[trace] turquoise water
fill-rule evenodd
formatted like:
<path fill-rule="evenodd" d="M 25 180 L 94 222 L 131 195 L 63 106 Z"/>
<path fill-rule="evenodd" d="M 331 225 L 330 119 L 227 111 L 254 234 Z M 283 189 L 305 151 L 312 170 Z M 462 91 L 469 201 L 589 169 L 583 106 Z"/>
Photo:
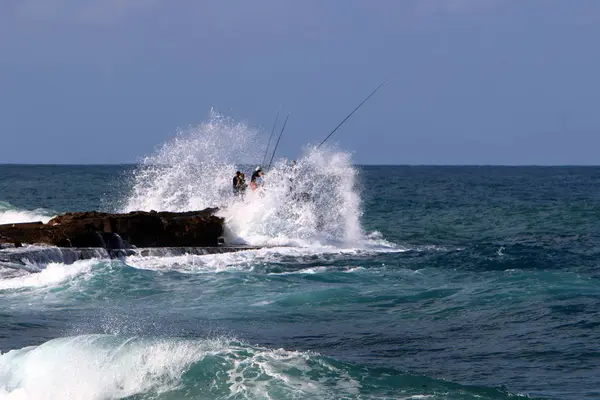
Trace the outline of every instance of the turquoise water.
<path fill-rule="evenodd" d="M 260 250 L 200 256 L 129 257 L 121 260 L 94 259 L 67 265 L 57 263 L 0 267 L 0 398 L 173 399 L 186 398 L 417 399 L 600 398 L 600 241 L 600 167 L 432 167 L 350 166 L 341 162 L 328 169 L 340 174 L 322 177 L 311 172 L 314 202 L 320 207 L 292 215 L 271 211 L 278 203 L 268 196 L 245 205 L 229 204 L 227 217 L 252 215 L 246 225 L 232 226 L 232 239 L 268 246 Z M 194 193 L 194 185 L 180 179 L 189 172 L 159 172 L 181 186 L 188 197 L 167 200 L 156 172 L 133 166 L 0 166 L 0 222 L 47 219 L 59 212 L 95 209 L 112 211 L 159 206 L 166 209 L 182 209 L 214 200 Z M 343 184 L 347 175 L 352 175 L 352 185 Z"/>

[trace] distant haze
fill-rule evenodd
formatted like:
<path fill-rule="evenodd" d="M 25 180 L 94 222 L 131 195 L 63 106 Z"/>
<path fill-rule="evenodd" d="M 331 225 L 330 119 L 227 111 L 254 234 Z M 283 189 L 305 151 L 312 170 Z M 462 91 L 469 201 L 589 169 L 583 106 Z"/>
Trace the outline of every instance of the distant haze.
<path fill-rule="evenodd" d="M 0 163 L 131 163 L 150 153 L 181 129 L 208 120 L 211 108 L 269 134 L 276 112 L 292 113 L 278 155 L 295 158 L 304 145 L 319 142 L 373 89 L 386 78 L 390 81 L 334 135 L 330 142 L 352 153 L 356 164 L 600 164 L 600 1 L 432 0 L 323 1 L 319 0 L 196 1 L 192 0 L 3 0 L 0 5 Z"/>

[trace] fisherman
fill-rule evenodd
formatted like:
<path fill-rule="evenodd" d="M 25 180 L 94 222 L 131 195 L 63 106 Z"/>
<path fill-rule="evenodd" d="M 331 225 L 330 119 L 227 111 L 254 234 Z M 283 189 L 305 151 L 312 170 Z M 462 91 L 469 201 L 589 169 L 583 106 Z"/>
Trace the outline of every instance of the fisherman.
<path fill-rule="evenodd" d="M 233 192 L 235 196 L 239 195 L 240 191 L 240 179 L 241 171 L 237 170 L 239 171 L 236 171 L 234 176 L 232 185 L 233 187 Z"/>
<path fill-rule="evenodd" d="M 251 177 L 250 185 L 251 191 L 255 191 L 264 184 L 263 178 L 264 174 L 260 166 L 257 166 Z"/>
<path fill-rule="evenodd" d="M 245 193 L 246 188 L 247 186 L 245 180 L 245 175 L 241 172 L 236 170 L 236 174 L 233 178 L 233 191 L 235 196 L 243 198 Z"/>

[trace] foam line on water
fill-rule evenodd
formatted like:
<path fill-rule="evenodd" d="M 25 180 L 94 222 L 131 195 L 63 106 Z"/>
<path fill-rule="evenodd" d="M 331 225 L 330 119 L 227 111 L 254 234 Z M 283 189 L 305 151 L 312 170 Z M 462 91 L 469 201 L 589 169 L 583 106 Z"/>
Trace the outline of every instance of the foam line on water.
<path fill-rule="evenodd" d="M 366 270 L 362 267 L 338 267 L 322 266 L 318 266 L 292 271 L 274 272 L 268 273 L 271 275 L 312 275 L 330 272 L 334 272 L 353 273 Z"/>
<path fill-rule="evenodd" d="M 314 246 L 310 247 L 276 247 L 217 254 L 199 255 L 188 255 L 168 257 L 152 257 L 130 256 L 125 259 L 126 264 L 135 268 L 159 271 L 176 271 L 186 273 L 211 273 L 245 271 L 251 271 L 257 266 L 273 263 L 295 264 L 311 263 L 315 262 L 315 256 L 331 261 L 337 259 L 343 260 L 350 258 L 368 256 L 380 252 L 389 252 L 393 251 L 387 248 L 374 250 L 354 249 L 342 249 L 332 246 Z M 403 252 L 408 250 L 401 248 L 395 248 L 393 252 Z"/>
<path fill-rule="evenodd" d="M 85 260 L 77 261 L 73 264 L 67 265 L 60 263 L 51 263 L 38 272 L 33 272 L 25 275 L 7 279 L 0 279 L 0 291 L 5 290 L 15 290 L 29 288 L 34 288 L 58 285 L 75 277 L 91 272 L 93 265 L 99 261 L 91 258 L 90 260 Z"/>

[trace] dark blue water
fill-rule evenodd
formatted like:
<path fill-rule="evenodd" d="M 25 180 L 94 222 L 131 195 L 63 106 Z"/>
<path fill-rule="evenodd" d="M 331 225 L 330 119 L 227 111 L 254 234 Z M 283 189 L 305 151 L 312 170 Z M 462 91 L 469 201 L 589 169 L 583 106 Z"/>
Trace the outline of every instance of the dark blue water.
<path fill-rule="evenodd" d="M 600 398 L 600 227 L 600 168 L 551 167 L 409 167 L 357 166 L 357 192 L 361 198 L 360 219 L 366 242 L 343 245 L 311 242 L 237 253 L 200 256 L 131 257 L 121 260 L 94 259 L 75 263 L 0 267 L 0 397 L 31 398 L 203 398 L 498 399 L 523 397 L 567 399 Z M 0 171 L 0 221 L 44 219 L 61 212 L 92 209 L 119 210 L 130 195 L 132 166 L 1 166 Z"/>

